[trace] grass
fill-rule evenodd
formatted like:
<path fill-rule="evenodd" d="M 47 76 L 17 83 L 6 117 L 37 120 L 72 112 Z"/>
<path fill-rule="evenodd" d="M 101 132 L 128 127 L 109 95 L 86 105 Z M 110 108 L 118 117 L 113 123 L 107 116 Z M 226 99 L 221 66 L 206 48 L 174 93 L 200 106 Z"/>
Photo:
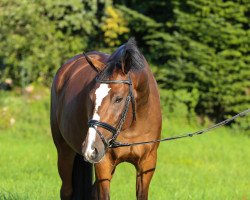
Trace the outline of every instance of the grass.
<path fill-rule="evenodd" d="M 211 200 L 238 199 L 245 200 L 250 199 L 250 172 L 249 168 L 250 164 L 250 138 L 245 134 L 240 134 L 239 129 L 237 132 L 227 128 L 220 128 L 215 131 L 199 136 L 176 141 L 171 141 L 162 143 L 158 151 L 158 159 L 157 168 L 151 184 L 149 195 L 149 199 L 165 200 L 166 199 L 207 199 Z M 48 200 L 59 199 L 59 189 L 61 183 L 57 172 L 56 163 L 56 151 L 50 135 L 49 120 L 49 90 L 37 88 L 38 92 L 31 94 L 25 94 L 21 96 L 13 92 L 0 92 L 0 199 L 7 200 L 39 199 Z M 135 199 L 135 170 L 132 165 L 124 163 L 118 166 L 111 184 L 111 199 L 120 200 Z M 164 136 L 196 130 L 202 128 L 194 124 L 189 124 L 184 118 L 173 117 L 164 119 L 163 128 Z"/>

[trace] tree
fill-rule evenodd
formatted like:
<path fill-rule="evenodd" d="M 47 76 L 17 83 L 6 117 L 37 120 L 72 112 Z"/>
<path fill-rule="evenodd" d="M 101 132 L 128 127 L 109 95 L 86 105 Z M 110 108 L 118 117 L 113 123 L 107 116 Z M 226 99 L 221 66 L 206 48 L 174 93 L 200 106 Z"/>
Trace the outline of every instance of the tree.
<path fill-rule="evenodd" d="M 25 85 L 38 79 L 42 82 L 47 84 L 51 84 L 51 79 L 60 65 L 71 57 L 82 52 L 89 47 L 94 46 L 93 42 L 93 38 L 97 37 L 98 32 L 96 28 L 99 23 L 96 14 L 100 5 L 94 0 L 89 1 L 67 0 L 56 1 L 50 0 L 34 1 L 22 0 L 24 1 L 14 0 L 2 0 L 0 3 L 0 21 L 1 25 L 0 30 L 0 47 L 3 51 L 0 52 L 1 74 L 1 78 L 8 77 L 14 80 L 15 85 Z M 108 4 L 108 1 L 103 1 L 103 5 Z"/>
<path fill-rule="evenodd" d="M 138 0 L 134 0 L 135 4 L 131 4 L 132 1 L 122 1 L 127 5 L 147 15 L 147 17 L 136 11 L 123 7 L 118 7 L 128 16 L 130 29 L 136 35 L 140 35 L 140 43 L 146 51 L 147 55 L 154 64 L 158 66 L 156 70 L 156 77 L 162 88 L 175 91 L 184 90 L 188 92 L 197 91 L 200 93 L 194 108 L 197 114 L 202 115 L 207 115 L 212 119 L 219 121 L 240 111 L 249 108 L 250 102 L 250 96 L 249 92 L 250 84 L 250 69 L 249 65 L 250 45 L 250 33 L 249 29 L 250 19 L 248 15 L 250 11 L 250 7 L 248 1 L 230 1 L 190 0 L 179 1 L 173 0 L 168 3 L 164 1 L 159 0 L 154 2 L 154 5 L 162 5 L 155 7 L 150 7 Z M 168 4 L 171 9 L 165 17 L 161 15 Z M 244 123 L 249 129 L 249 121 Z M 153 10 L 154 16 L 150 15 L 151 10 Z M 193 103 L 187 102 L 187 105 L 193 105 Z"/>

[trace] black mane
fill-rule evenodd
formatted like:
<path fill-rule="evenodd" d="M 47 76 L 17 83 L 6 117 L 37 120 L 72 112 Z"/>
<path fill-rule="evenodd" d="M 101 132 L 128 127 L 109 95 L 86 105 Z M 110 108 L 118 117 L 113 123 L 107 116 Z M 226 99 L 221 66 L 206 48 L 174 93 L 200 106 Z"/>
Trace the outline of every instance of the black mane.
<path fill-rule="evenodd" d="M 121 68 L 123 63 L 125 66 L 125 67 L 133 71 L 137 71 L 143 69 L 144 67 L 144 59 L 136 44 L 136 42 L 134 38 L 130 38 L 127 43 L 126 43 L 122 45 L 112 54 L 111 55 L 107 62 L 105 69 L 99 74 L 99 78 L 102 79 L 106 79 L 111 76 L 116 66 Z"/>

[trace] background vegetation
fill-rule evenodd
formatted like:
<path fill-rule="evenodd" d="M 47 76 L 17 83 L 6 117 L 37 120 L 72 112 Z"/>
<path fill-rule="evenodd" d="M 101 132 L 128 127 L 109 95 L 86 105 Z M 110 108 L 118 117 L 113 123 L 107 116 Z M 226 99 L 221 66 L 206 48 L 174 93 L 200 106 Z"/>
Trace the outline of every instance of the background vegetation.
<path fill-rule="evenodd" d="M 84 51 L 97 50 L 110 53 L 118 46 L 126 42 L 129 37 L 134 36 L 141 50 L 150 64 L 160 87 L 163 118 L 163 137 L 197 130 L 224 119 L 250 107 L 250 7 L 249 0 L 156 0 L 152 1 L 130 0 L 0 0 L 0 159 L 0 199 L 12 200 L 17 199 L 58 199 L 60 182 L 56 167 L 56 151 L 51 138 L 49 124 L 49 89 L 53 77 L 58 68 L 68 59 Z M 167 142 L 160 145 L 157 170 L 150 189 L 150 199 L 249 199 L 250 133 L 250 116 L 238 120 L 229 127 L 220 129 L 210 134 L 180 141 Z M 111 185 L 111 199 L 135 199 L 135 177 L 126 174 L 135 174 L 134 168 L 126 163 L 118 167 Z M 1 88 L 6 89 L 8 84 L 13 91 L 2 91 Z"/>
<path fill-rule="evenodd" d="M 71 57 L 84 51 L 95 50 L 110 52 L 119 45 L 125 42 L 130 36 L 135 36 L 141 49 L 153 68 L 160 87 L 168 91 L 165 101 L 170 105 L 177 101 L 184 102 L 190 111 L 202 117 L 207 116 L 216 122 L 221 120 L 249 107 L 250 101 L 250 17 L 250 5 L 248 0 L 219 0 L 215 1 L 205 0 L 156 0 L 152 1 L 132 0 L 62 0 L 58 1 L 50 0 L 0 0 L 0 49 L 0 73 L 2 82 L 7 78 L 11 78 L 16 86 L 24 87 L 33 82 L 39 82 L 49 86 L 53 76 L 61 64 Z M 242 128 L 249 129 L 249 120 L 244 119 L 239 122 Z M 181 93 L 181 99 L 177 96 Z"/>

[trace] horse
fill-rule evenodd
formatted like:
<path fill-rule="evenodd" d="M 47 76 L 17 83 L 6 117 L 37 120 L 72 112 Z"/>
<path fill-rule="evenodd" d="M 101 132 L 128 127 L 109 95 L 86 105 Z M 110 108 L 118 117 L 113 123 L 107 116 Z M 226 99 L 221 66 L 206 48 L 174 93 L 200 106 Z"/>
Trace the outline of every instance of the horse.
<path fill-rule="evenodd" d="M 127 42 L 116 49 L 111 55 L 96 51 L 92 51 L 85 54 L 80 54 L 72 58 L 62 65 L 57 72 L 54 78 L 51 89 L 51 104 L 50 121 L 53 140 L 57 150 L 58 158 L 58 170 L 62 183 L 60 191 L 60 196 L 62 200 L 79 199 L 110 199 L 110 183 L 116 167 L 119 163 L 126 162 L 130 163 L 135 166 L 136 172 L 136 197 L 140 200 L 144 200 L 148 199 L 148 192 L 150 183 L 156 167 L 158 143 L 147 144 L 143 145 L 114 148 L 120 142 L 133 143 L 148 140 L 155 140 L 160 138 L 162 122 L 159 93 L 155 79 L 145 58 L 138 48 L 134 38 L 130 38 Z M 95 174 L 95 180 L 93 183 L 93 170 Z"/>

